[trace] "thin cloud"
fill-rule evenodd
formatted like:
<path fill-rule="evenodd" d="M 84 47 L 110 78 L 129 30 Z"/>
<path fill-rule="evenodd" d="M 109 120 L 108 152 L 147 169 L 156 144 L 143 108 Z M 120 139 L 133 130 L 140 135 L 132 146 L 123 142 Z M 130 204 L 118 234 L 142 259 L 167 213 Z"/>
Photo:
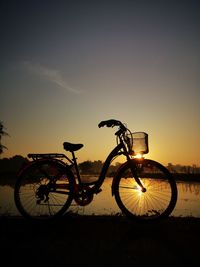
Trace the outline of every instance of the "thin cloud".
<path fill-rule="evenodd" d="M 68 85 L 67 81 L 63 79 L 61 72 L 58 70 L 54 70 L 46 67 L 39 64 L 34 64 L 28 61 L 24 61 L 23 64 L 26 68 L 27 69 L 33 73 L 39 75 L 43 77 L 49 81 L 57 85 L 61 88 L 65 89 L 65 90 L 74 94 L 80 94 L 82 91 L 79 90 L 71 87 Z"/>

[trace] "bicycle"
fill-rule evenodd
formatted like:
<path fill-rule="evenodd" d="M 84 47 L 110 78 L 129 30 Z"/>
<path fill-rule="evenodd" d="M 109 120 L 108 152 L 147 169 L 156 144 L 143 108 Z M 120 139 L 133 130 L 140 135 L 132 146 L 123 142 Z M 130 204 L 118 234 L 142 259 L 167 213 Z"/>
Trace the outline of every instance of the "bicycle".
<path fill-rule="evenodd" d="M 153 160 L 144 158 L 144 154 L 149 153 L 148 140 L 148 134 L 144 132 L 136 132 L 132 133 L 121 121 L 110 119 L 99 123 L 98 127 L 118 127 L 117 133 L 115 133 L 117 144 L 107 157 L 101 170 L 98 180 L 91 182 L 82 182 L 80 173 L 75 155 L 75 152 L 82 148 L 84 144 L 74 144 L 67 142 L 63 142 L 64 149 L 72 154 L 72 160 L 64 154 L 55 153 L 35 154 L 28 154 L 28 157 L 32 159 L 19 173 L 16 182 L 14 192 L 14 198 L 17 208 L 23 217 L 34 220 L 41 219 L 52 219 L 57 218 L 67 212 L 72 202 L 75 201 L 77 205 L 84 206 L 92 202 L 94 194 L 101 193 L 101 187 L 104 181 L 109 167 L 112 161 L 117 157 L 123 155 L 126 160 L 117 170 L 113 178 L 111 190 L 117 204 L 123 214 L 129 218 L 141 221 L 156 221 L 169 216 L 175 207 L 177 200 L 177 188 L 176 183 L 173 177 L 166 167 L 159 163 Z M 141 158 L 135 157 L 140 152 Z"/>

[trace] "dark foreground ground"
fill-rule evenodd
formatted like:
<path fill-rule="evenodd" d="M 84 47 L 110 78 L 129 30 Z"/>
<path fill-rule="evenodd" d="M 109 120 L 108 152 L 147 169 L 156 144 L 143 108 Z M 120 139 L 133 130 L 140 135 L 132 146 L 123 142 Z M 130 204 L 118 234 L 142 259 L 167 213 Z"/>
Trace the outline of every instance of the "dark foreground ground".
<path fill-rule="evenodd" d="M 1 266 L 87 266 L 172 266 L 199 266 L 200 262 L 200 218 L 170 218 L 158 224 L 146 225 L 131 222 L 124 217 L 110 216 L 79 216 L 68 218 L 64 217 L 59 221 L 53 223 L 43 224 L 33 224 L 21 218 L 5 217 L 0 217 L 0 250 Z"/>

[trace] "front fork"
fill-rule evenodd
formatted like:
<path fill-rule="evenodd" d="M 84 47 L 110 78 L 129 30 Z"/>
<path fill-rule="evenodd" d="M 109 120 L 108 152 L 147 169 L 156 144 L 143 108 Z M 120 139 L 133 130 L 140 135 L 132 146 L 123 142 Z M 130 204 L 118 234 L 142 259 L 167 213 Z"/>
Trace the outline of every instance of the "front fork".
<path fill-rule="evenodd" d="M 116 194 L 115 193 L 115 189 L 116 181 L 117 183 L 119 177 L 121 177 L 121 173 L 125 172 L 124 171 L 124 170 L 131 169 L 132 177 L 133 177 L 140 188 L 141 192 L 145 192 L 147 191 L 143 184 L 142 183 L 141 179 L 139 177 L 139 171 L 137 165 L 136 160 L 130 159 L 132 158 L 127 158 L 127 161 L 119 167 L 115 176 L 113 179 L 112 188 L 112 195 Z M 141 168 L 143 165 L 141 161 L 141 163 Z M 139 161 L 138 164 L 140 164 Z"/>
<path fill-rule="evenodd" d="M 133 176 L 138 185 L 140 186 L 141 190 L 143 193 L 146 192 L 146 189 L 143 185 L 138 175 L 137 166 L 135 163 L 135 161 L 134 161 L 128 157 L 127 160 L 131 170 Z"/>

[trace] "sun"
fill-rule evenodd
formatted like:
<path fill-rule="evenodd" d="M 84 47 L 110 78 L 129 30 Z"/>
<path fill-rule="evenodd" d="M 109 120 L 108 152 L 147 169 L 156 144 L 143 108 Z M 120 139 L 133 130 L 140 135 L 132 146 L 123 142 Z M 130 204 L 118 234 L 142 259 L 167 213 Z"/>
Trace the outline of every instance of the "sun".
<path fill-rule="evenodd" d="M 138 196 L 141 196 L 143 192 L 142 193 L 142 188 L 138 185 L 136 186 L 138 191 L 137 192 Z"/>
<path fill-rule="evenodd" d="M 138 154 L 135 155 L 135 158 L 142 159 L 143 158 L 143 154 L 138 153 Z"/>

